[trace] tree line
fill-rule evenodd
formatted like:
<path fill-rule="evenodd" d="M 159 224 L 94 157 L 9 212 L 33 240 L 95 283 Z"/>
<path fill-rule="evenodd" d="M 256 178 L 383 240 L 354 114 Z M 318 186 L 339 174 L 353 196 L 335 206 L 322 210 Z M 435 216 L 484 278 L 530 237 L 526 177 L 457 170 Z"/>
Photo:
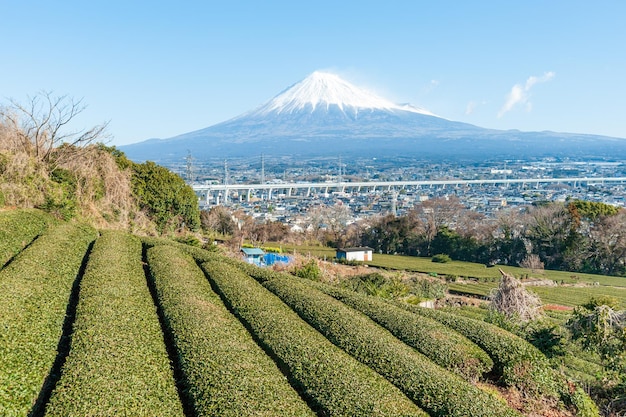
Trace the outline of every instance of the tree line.
<path fill-rule="evenodd" d="M 316 241 L 333 247 L 368 246 L 378 253 L 428 257 L 444 253 L 453 259 L 491 265 L 500 264 L 526 267 L 530 269 L 551 269 L 622 276 L 626 276 L 626 210 L 603 203 L 575 200 L 563 202 L 539 202 L 527 207 L 502 209 L 495 217 L 489 217 L 465 207 L 457 197 L 427 199 L 403 215 L 383 215 L 352 223 L 347 220 L 351 218 L 348 207 L 340 205 L 311 209 L 303 223 L 304 232 L 293 233 L 288 226 L 279 222 L 258 223 L 240 211 L 232 212 L 221 206 L 201 213 L 201 221 L 204 228 L 262 244 L 266 242 L 281 242 Z"/>
<path fill-rule="evenodd" d="M 579 201 L 537 203 L 527 208 L 503 210 L 494 218 L 489 218 L 463 206 L 457 198 L 439 198 L 423 202 L 403 216 L 385 216 L 375 220 L 361 235 L 360 244 L 371 247 L 382 253 L 394 253 L 417 256 L 432 256 L 438 254 L 447 254 L 453 259 L 494 265 L 500 264 L 552 269 L 622 276 L 626 275 L 626 210 L 599 202 Z"/>

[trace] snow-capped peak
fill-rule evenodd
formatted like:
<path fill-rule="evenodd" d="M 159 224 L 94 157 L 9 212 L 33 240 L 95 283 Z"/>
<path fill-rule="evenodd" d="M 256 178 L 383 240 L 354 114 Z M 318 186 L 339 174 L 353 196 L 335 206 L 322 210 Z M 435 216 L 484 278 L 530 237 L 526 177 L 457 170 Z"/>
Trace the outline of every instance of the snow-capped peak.
<path fill-rule="evenodd" d="M 434 116 L 431 112 L 409 105 L 399 105 L 366 90 L 355 86 L 336 75 L 331 73 L 316 71 L 303 80 L 290 87 L 256 110 L 257 113 L 265 114 L 272 113 L 291 113 L 306 109 L 312 111 L 318 108 L 328 109 L 331 105 L 335 105 L 344 112 L 348 109 L 355 111 L 362 109 L 399 110 Z"/>

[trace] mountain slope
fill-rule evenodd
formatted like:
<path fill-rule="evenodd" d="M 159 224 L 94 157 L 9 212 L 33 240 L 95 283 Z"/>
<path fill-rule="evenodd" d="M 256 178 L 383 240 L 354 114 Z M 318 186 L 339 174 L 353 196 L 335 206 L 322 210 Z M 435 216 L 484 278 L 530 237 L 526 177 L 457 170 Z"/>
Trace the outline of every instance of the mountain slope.
<path fill-rule="evenodd" d="M 343 154 L 367 156 L 373 155 L 479 159 L 501 157 L 525 157 L 548 156 L 573 157 L 626 157 L 626 140 L 592 135 L 540 132 L 503 131 L 480 128 L 473 125 L 448 120 L 437 116 L 426 110 L 408 105 L 399 105 L 353 85 L 333 74 L 314 72 L 310 76 L 295 84 L 256 109 L 214 126 L 162 140 L 153 139 L 120 148 L 133 160 L 150 159 L 163 162 L 182 159 L 189 151 L 198 159 L 250 156 L 262 154 L 307 157 Z"/>

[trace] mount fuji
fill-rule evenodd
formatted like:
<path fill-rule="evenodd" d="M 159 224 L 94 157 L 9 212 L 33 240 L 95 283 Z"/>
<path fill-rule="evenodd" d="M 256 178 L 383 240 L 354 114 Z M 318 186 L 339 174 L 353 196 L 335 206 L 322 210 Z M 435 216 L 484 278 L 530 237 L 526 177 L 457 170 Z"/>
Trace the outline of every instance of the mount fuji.
<path fill-rule="evenodd" d="M 314 72 L 310 76 L 288 88 L 258 108 L 216 125 L 167 139 L 153 139 L 120 147 L 132 160 L 151 160 L 164 163 L 182 160 L 189 152 L 198 160 L 265 155 L 282 156 L 286 155 L 304 158 L 328 156 L 372 156 L 458 159 L 523 158 L 543 157 L 600 158 L 626 158 L 626 139 L 593 135 L 549 132 L 524 132 L 516 130 L 494 130 L 445 119 L 426 110 L 406 104 L 397 104 L 347 82 L 336 75 L 322 72 Z"/>

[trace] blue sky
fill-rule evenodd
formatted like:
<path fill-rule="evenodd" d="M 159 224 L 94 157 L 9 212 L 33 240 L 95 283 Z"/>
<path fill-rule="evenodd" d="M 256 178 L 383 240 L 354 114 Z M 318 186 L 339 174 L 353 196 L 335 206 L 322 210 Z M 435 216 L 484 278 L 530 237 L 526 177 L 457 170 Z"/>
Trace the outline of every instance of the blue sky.
<path fill-rule="evenodd" d="M 316 70 L 328 70 L 394 101 L 423 107 L 445 118 L 497 129 L 541 130 L 600 134 L 626 138 L 626 2 L 620 1 L 450 1 L 265 1 L 58 1 L 2 0 L 0 11 L 0 99 L 13 98 L 22 102 L 42 89 L 83 99 L 88 106 L 72 127 L 83 129 L 110 119 L 111 144 L 122 145 L 156 137 L 165 138 L 213 125 L 253 109 Z"/>

